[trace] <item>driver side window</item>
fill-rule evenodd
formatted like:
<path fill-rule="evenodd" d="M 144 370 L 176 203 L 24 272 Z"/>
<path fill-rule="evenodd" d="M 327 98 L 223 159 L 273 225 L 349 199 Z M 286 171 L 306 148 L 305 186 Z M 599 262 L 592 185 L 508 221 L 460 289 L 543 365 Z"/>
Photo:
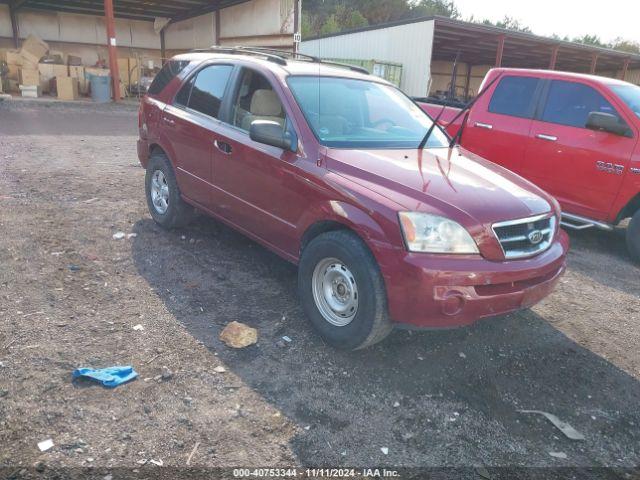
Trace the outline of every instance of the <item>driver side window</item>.
<path fill-rule="evenodd" d="M 245 131 L 249 131 L 252 123 L 256 120 L 267 120 L 275 122 L 284 128 L 286 121 L 286 117 L 284 109 L 278 96 L 267 79 L 261 74 L 255 71 L 248 69 L 244 69 L 242 76 L 238 93 L 234 101 L 232 109 L 232 124 L 237 127 Z"/>

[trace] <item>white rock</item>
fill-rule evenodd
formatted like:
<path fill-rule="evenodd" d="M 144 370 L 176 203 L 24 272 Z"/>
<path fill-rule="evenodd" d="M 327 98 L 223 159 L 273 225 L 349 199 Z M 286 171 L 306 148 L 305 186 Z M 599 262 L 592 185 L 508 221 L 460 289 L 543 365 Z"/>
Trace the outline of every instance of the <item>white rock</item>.
<path fill-rule="evenodd" d="M 143 331 L 144 329 L 143 325 L 139 324 L 138 324 L 133 327 L 133 330 L 138 331 Z"/>
<path fill-rule="evenodd" d="M 111 237 L 115 240 L 119 240 L 124 239 L 126 235 L 125 234 L 124 232 L 117 232 Z"/>
<path fill-rule="evenodd" d="M 389 451 L 390 450 L 386 447 L 381 447 L 381 450 L 384 455 L 388 455 Z"/>
<path fill-rule="evenodd" d="M 50 449 L 54 446 L 52 439 L 48 439 L 38 443 L 38 447 L 42 452 L 46 451 Z"/>
<path fill-rule="evenodd" d="M 218 373 L 225 373 L 226 371 L 226 369 L 222 366 L 216 366 L 214 369 L 215 372 Z"/>
<path fill-rule="evenodd" d="M 567 454 L 563 452 L 549 452 L 549 455 L 556 458 L 563 459 L 567 459 Z"/>

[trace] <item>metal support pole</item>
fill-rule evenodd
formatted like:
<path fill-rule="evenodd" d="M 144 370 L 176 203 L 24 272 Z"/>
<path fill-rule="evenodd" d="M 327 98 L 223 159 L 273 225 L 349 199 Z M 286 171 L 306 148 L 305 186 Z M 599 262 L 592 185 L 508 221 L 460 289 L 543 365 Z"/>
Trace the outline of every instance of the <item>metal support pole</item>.
<path fill-rule="evenodd" d="M 498 45 L 496 56 L 495 67 L 499 69 L 502 65 L 502 61 L 506 36 L 503 34 L 499 36 Z"/>
<path fill-rule="evenodd" d="M 220 18 L 221 14 L 219 6 L 218 8 L 215 12 L 215 44 L 216 46 L 220 46 Z"/>
<path fill-rule="evenodd" d="M 469 95 L 471 79 L 471 75 L 473 66 L 471 63 L 467 63 L 467 69 L 465 83 L 464 98 L 465 102 L 469 100 Z"/>
<path fill-rule="evenodd" d="M 10 2 L 9 7 L 10 18 L 12 29 L 12 36 L 13 40 L 14 48 L 19 48 L 19 30 L 16 13 L 16 9 L 14 7 Z"/>
<path fill-rule="evenodd" d="M 556 69 L 557 57 L 558 57 L 559 45 L 555 45 L 557 46 L 552 47 L 551 57 L 549 65 L 549 70 L 554 70 Z"/>
<path fill-rule="evenodd" d="M 597 54 L 593 54 L 590 68 L 590 74 L 595 74 L 596 72 L 598 56 Z"/>
<path fill-rule="evenodd" d="M 625 80 L 629 66 L 630 62 L 630 59 L 626 58 L 624 62 L 622 71 L 622 75 L 621 79 L 624 80 Z"/>
<path fill-rule="evenodd" d="M 163 28 L 160 32 L 160 40 L 161 56 L 161 60 L 163 67 L 165 63 L 167 58 L 166 57 L 166 51 L 165 32 L 165 28 Z"/>
<path fill-rule="evenodd" d="M 120 78 L 117 57 L 117 46 L 115 28 L 115 20 L 114 15 L 113 0 L 104 0 L 105 19 L 107 35 L 107 43 L 109 54 L 109 58 L 110 72 L 112 80 L 112 88 L 113 100 L 116 102 L 120 100 Z"/>

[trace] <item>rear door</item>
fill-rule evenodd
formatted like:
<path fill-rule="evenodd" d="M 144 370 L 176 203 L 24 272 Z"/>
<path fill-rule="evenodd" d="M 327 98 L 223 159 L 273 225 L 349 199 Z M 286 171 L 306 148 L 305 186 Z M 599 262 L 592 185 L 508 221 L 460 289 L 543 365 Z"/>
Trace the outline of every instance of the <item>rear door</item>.
<path fill-rule="evenodd" d="M 492 95 L 484 95 L 471 110 L 467 125 L 464 130 L 462 143 L 465 148 L 491 161 L 516 172 L 520 171 L 524 157 L 525 151 L 536 103 L 540 93 L 542 82 L 539 78 L 523 76 L 507 75 L 498 81 Z"/>
<path fill-rule="evenodd" d="M 210 64 L 201 68 L 191 76 L 177 94 L 172 105 L 167 106 L 163 113 L 162 121 L 167 132 L 166 138 L 170 141 L 174 153 L 177 178 L 182 194 L 202 206 L 211 207 L 212 168 L 215 135 L 219 130 L 221 123 L 218 118 L 226 89 L 234 66 L 226 64 Z"/>
<path fill-rule="evenodd" d="M 547 83 L 537 118 L 533 121 L 523 169 L 523 175 L 557 198 L 567 212 L 599 220 L 605 219 L 618 192 L 635 144 L 635 139 L 606 132 L 587 129 L 586 124 L 590 112 L 600 112 L 616 115 L 623 123 L 623 118 L 612 102 L 606 98 L 607 93 L 580 81 L 552 80 Z"/>

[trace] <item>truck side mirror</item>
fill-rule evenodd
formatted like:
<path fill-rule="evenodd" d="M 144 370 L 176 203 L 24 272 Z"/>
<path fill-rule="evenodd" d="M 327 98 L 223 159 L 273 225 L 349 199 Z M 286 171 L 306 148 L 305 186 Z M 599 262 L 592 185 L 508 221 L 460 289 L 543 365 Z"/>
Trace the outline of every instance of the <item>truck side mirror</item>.
<path fill-rule="evenodd" d="M 632 136 L 632 132 L 628 126 L 616 116 L 608 113 L 598 112 L 590 112 L 586 124 L 586 128 L 592 130 L 609 132 L 610 133 L 621 136 Z"/>
<path fill-rule="evenodd" d="M 298 146 L 297 140 L 293 134 L 277 122 L 266 120 L 256 120 L 251 123 L 250 130 L 250 137 L 253 141 L 264 144 L 278 147 L 284 150 L 296 151 Z"/>

